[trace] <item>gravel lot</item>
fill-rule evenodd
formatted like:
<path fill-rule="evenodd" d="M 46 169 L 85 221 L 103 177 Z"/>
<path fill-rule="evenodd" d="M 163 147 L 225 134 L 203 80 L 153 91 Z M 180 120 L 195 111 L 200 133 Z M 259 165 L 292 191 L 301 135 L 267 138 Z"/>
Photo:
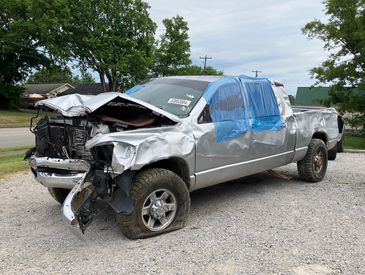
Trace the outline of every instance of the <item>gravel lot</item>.
<path fill-rule="evenodd" d="M 167 274 L 201 274 L 205 273 L 224 274 L 365 274 L 365 154 L 340 154 L 335 162 L 330 162 L 325 180 L 317 184 L 309 184 L 298 181 L 295 163 L 276 170 L 294 178 L 288 181 L 265 173 L 199 191 L 192 193 L 192 204 L 190 216 L 187 226 L 182 230 L 145 240 L 132 241 L 125 238 L 118 230 L 111 210 L 96 218 L 84 236 L 80 237 L 71 232 L 61 218 L 59 206 L 48 194 L 46 189 L 35 183 L 29 174 L 18 175 L 0 183 L 0 274 L 34 274 L 45 273 L 60 274 L 64 273 L 83 274 L 111 273 L 128 274 L 132 273 Z"/>

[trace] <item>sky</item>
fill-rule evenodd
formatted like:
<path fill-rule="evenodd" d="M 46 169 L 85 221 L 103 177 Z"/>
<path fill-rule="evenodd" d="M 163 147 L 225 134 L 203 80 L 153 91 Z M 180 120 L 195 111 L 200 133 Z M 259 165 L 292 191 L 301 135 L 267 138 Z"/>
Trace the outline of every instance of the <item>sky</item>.
<path fill-rule="evenodd" d="M 315 19 L 325 20 L 322 1 L 318 0 L 257 0 L 251 1 L 243 0 L 239 1 L 229 0 L 186 0 L 182 1 L 170 0 L 145 0 L 151 5 L 150 14 L 152 19 L 158 24 L 157 37 L 164 32 L 162 20 L 179 14 L 188 22 L 191 47 L 191 57 L 194 64 L 201 65 L 199 57 L 207 55 L 213 57 L 207 64 L 224 71 L 225 75 L 234 75 L 245 74 L 253 76 L 252 70 L 263 71 L 262 76 L 279 81 L 284 84 L 288 93 L 295 95 L 298 86 L 311 86 L 316 81 L 310 78 L 309 69 L 319 65 L 326 59 L 327 54 L 323 49 L 323 43 L 317 40 L 308 40 L 306 36 L 302 34 L 301 29 L 305 24 Z"/>

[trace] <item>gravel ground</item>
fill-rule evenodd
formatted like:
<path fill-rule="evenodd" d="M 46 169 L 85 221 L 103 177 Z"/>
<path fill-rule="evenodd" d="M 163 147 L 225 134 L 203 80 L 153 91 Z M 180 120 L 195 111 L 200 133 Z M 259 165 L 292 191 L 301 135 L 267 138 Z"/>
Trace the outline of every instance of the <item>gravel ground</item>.
<path fill-rule="evenodd" d="M 297 178 L 296 165 L 292 164 L 276 170 L 294 178 L 288 181 L 265 173 L 198 191 L 193 193 L 190 217 L 187 225 L 184 229 L 149 239 L 133 241 L 126 239 L 118 230 L 111 210 L 96 218 L 83 237 L 79 237 L 71 232 L 61 218 L 59 206 L 48 194 L 44 188 L 34 182 L 28 174 L 15 176 L 7 180 L 0 181 L 0 274 L 35 274 L 44 273 L 61 274 L 65 273 L 82 274 L 112 273 L 127 274 L 201 274 L 205 273 L 222 274 L 365 274 L 365 154 L 339 154 L 336 162 L 330 162 L 325 180 L 317 184 L 302 183 Z"/>

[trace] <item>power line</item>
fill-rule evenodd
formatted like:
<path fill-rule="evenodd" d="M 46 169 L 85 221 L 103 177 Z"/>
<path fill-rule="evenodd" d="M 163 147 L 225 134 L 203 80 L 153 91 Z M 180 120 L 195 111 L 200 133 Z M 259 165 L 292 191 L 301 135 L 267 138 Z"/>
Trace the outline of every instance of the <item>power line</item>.
<path fill-rule="evenodd" d="M 39 53 L 45 54 L 51 56 L 52 54 L 48 51 L 35 48 L 22 44 L 8 40 L 4 39 L 0 39 L 0 42 L 5 43 L 11 44 L 24 48 L 29 49 L 35 51 Z M 21 52 L 11 51 L 7 50 L 7 52 L 10 52 L 19 54 L 25 56 L 37 58 L 38 57 L 32 56 L 28 55 L 30 54 L 19 53 Z M 79 60 L 74 58 L 70 58 L 66 58 L 70 61 L 74 61 L 79 62 Z"/>
<path fill-rule="evenodd" d="M 43 50 L 37 49 L 33 47 L 18 43 L 8 40 L 2 39 L 0 39 L 0 42 L 11 44 L 24 48 L 25 48 L 36 51 L 41 53 L 48 54 L 50 53 L 48 52 Z"/>
<path fill-rule="evenodd" d="M 204 57 L 198 57 L 203 60 L 204 60 L 204 72 L 206 69 L 207 61 L 208 59 L 212 59 L 212 57 L 208 57 L 206 54 Z"/>
<path fill-rule="evenodd" d="M 255 73 L 255 77 L 259 77 L 257 76 L 263 72 L 258 70 L 254 70 L 251 72 Z"/>

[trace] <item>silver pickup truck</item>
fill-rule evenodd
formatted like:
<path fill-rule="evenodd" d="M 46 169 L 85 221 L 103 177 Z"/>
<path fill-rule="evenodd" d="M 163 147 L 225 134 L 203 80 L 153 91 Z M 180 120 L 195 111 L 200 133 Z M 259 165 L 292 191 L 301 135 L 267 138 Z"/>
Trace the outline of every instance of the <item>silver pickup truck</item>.
<path fill-rule="evenodd" d="M 94 96 L 73 94 L 40 101 L 37 105 L 44 117 L 30 130 L 35 134 L 36 147 L 27 152 L 26 157 L 35 179 L 47 188 L 52 196 L 62 205 L 62 215 L 67 223 L 83 232 L 101 208 L 110 206 L 115 212 L 117 222 L 122 232 L 129 238 L 143 238 L 182 228 L 186 223 L 190 207 L 190 192 L 199 189 L 279 167 L 297 161 L 299 177 L 305 181 L 317 182 L 322 180 L 326 172 L 329 152 L 333 153 L 341 136 L 338 113 L 333 109 L 292 109 L 283 85 L 264 78 L 253 78 L 242 75 L 238 77 L 199 76 L 155 78 L 136 86 L 124 93 L 110 92 Z"/>

